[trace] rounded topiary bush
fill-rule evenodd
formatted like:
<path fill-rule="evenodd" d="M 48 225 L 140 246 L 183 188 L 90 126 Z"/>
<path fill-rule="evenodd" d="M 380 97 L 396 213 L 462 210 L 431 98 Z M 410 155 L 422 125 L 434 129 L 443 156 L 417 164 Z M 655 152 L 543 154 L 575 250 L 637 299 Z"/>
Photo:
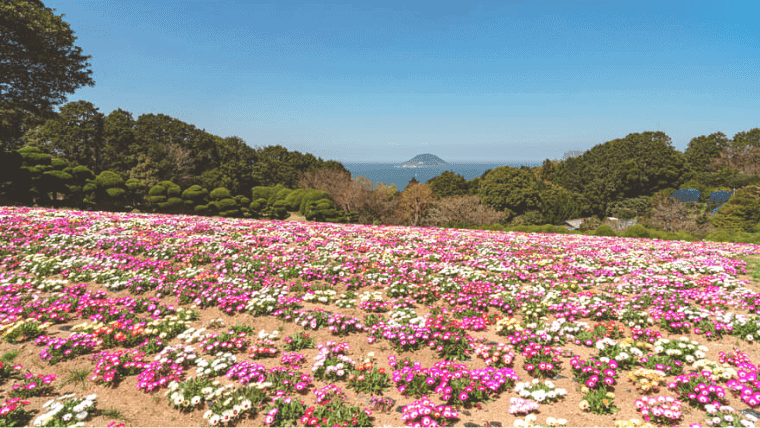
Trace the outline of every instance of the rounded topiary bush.
<path fill-rule="evenodd" d="M 157 185 L 152 186 L 149 191 L 148 194 L 150 196 L 166 196 L 166 188 L 159 184 L 155 184 Z"/>
<path fill-rule="evenodd" d="M 137 191 L 145 189 L 147 185 L 138 179 L 134 178 L 130 178 L 125 182 L 125 186 L 130 190 L 133 191 Z"/>
<path fill-rule="evenodd" d="M 198 185 L 193 185 L 182 192 L 182 199 L 193 201 L 201 201 L 208 197 L 209 193 L 207 190 Z"/>
<path fill-rule="evenodd" d="M 43 174 L 43 175 L 51 177 L 53 179 L 58 180 L 62 182 L 68 182 L 72 180 L 73 176 L 70 174 L 66 172 L 59 170 L 51 170 L 53 171 L 48 171 Z"/>
<path fill-rule="evenodd" d="M 206 205 L 198 205 L 194 207 L 195 214 L 196 213 L 200 215 L 205 215 L 210 213 L 209 207 Z"/>
<path fill-rule="evenodd" d="M 254 186 L 251 191 L 252 195 L 251 199 L 254 200 L 262 199 L 267 200 L 271 197 L 274 191 L 274 187 L 260 186 Z"/>
<path fill-rule="evenodd" d="M 112 187 L 114 188 L 108 188 L 105 190 L 109 197 L 113 199 L 119 199 L 124 197 L 126 193 L 124 189 L 116 187 Z"/>
<path fill-rule="evenodd" d="M 242 195 L 238 195 L 233 199 L 235 199 L 237 203 L 241 206 L 246 207 L 250 205 L 251 201 L 250 199 Z"/>
<path fill-rule="evenodd" d="M 112 171 L 103 171 L 96 177 L 95 182 L 98 187 L 109 188 L 115 187 L 119 187 L 124 185 L 124 181 L 120 175 Z"/>
<path fill-rule="evenodd" d="M 232 197 L 231 192 L 226 188 L 222 187 L 218 187 L 218 188 L 213 189 L 210 194 L 210 198 L 217 200 L 227 199 Z"/>
<path fill-rule="evenodd" d="M 52 165 L 54 169 L 61 170 L 65 169 L 68 163 L 64 160 L 59 158 L 52 158 L 51 161 L 51 165 Z"/>
<path fill-rule="evenodd" d="M 182 191 L 180 186 L 170 181 L 164 181 L 157 183 L 166 189 L 166 196 L 171 198 L 172 197 L 181 197 Z"/>
<path fill-rule="evenodd" d="M 217 206 L 220 212 L 224 212 L 239 208 L 237 203 L 234 199 L 230 198 L 226 198 L 218 201 L 216 201 Z"/>
<path fill-rule="evenodd" d="M 650 238 L 652 237 L 648 229 L 642 225 L 637 224 L 628 228 L 620 235 L 621 237 L 644 238 Z"/>
<path fill-rule="evenodd" d="M 612 228 L 612 227 L 606 224 L 602 224 L 594 230 L 593 235 L 596 236 L 618 236 L 615 232 Z"/>
<path fill-rule="evenodd" d="M 165 202 L 167 200 L 166 196 L 160 195 L 152 195 L 154 196 L 150 196 L 147 198 L 149 203 L 153 204 L 157 204 Z"/>
<path fill-rule="evenodd" d="M 92 180 L 95 178 L 95 174 L 88 168 L 84 166 L 79 165 L 69 169 L 68 167 L 65 171 L 72 175 L 77 182 L 83 183 L 87 180 Z"/>

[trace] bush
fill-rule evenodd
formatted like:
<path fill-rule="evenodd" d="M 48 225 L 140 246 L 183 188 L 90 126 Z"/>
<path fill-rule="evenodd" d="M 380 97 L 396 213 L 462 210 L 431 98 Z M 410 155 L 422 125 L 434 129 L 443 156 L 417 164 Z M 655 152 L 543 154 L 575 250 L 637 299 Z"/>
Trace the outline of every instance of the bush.
<path fill-rule="evenodd" d="M 194 207 L 195 214 L 196 213 L 200 215 L 206 215 L 210 213 L 209 207 L 206 205 L 198 205 Z"/>
<path fill-rule="evenodd" d="M 268 200 L 272 195 L 274 191 L 274 187 L 260 186 L 256 186 L 251 189 L 252 195 L 251 199 L 254 200 L 263 199 Z"/>
<path fill-rule="evenodd" d="M 274 203 L 271 208 L 269 213 L 269 217 L 275 219 L 282 220 L 286 219 L 289 215 L 285 201 L 281 200 Z"/>
<path fill-rule="evenodd" d="M 147 198 L 149 203 L 153 204 L 157 204 L 165 202 L 167 200 L 166 196 L 160 195 L 152 195 L 154 196 L 150 196 Z"/>
<path fill-rule="evenodd" d="M 124 197 L 126 193 L 125 189 L 115 187 L 113 188 L 108 188 L 107 187 L 106 192 L 109 197 L 113 199 L 119 199 Z"/>
<path fill-rule="evenodd" d="M 203 201 L 208 197 L 209 193 L 207 190 L 198 185 L 193 185 L 182 192 L 182 199 L 192 201 L 196 203 L 199 203 Z"/>
<path fill-rule="evenodd" d="M 301 202 L 305 196 L 309 194 L 309 189 L 296 189 L 288 194 L 288 196 L 284 199 L 287 205 L 288 211 L 295 211 L 299 210 Z"/>
<path fill-rule="evenodd" d="M 251 201 L 250 199 L 242 195 L 238 195 L 234 198 L 238 204 L 239 205 L 243 207 L 246 207 L 250 205 Z"/>
<path fill-rule="evenodd" d="M 166 196 L 166 188 L 159 184 L 155 184 L 157 185 L 152 186 L 148 193 L 149 196 Z"/>
<path fill-rule="evenodd" d="M 210 196 L 212 199 L 217 200 L 231 198 L 232 196 L 229 190 L 223 187 L 219 187 L 211 191 Z"/>
<path fill-rule="evenodd" d="M 170 181 L 162 181 L 157 184 L 163 186 L 166 190 L 166 196 L 171 198 L 172 197 L 181 197 L 182 191 L 180 186 Z"/>
<path fill-rule="evenodd" d="M 120 175 L 112 171 L 103 171 L 96 177 L 95 182 L 98 187 L 109 188 L 116 187 L 120 187 L 124 185 L 124 181 Z"/>
<path fill-rule="evenodd" d="M 236 209 L 238 209 L 238 207 L 237 203 L 234 199 L 230 198 L 226 198 L 215 202 L 220 212 L 224 212 Z"/>
<path fill-rule="evenodd" d="M 639 224 L 635 224 L 637 225 L 632 226 L 627 229 L 620 235 L 621 237 L 638 238 L 651 238 L 650 231 L 645 227 Z"/>
<path fill-rule="evenodd" d="M 711 233 L 705 237 L 704 241 L 721 242 L 733 242 L 733 234 L 728 231 L 724 230 L 720 230 L 715 232 Z"/>
<path fill-rule="evenodd" d="M 134 178 L 131 178 L 125 182 L 125 186 L 131 191 L 139 191 L 144 189 L 148 186 L 144 183 L 138 179 Z"/>
<path fill-rule="evenodd" d="M 602 224 L 593 231 L 593 235 L 596 236 L 618 236 L 615 232 L 612 228 L 612 227 L 606 224 Z"/>

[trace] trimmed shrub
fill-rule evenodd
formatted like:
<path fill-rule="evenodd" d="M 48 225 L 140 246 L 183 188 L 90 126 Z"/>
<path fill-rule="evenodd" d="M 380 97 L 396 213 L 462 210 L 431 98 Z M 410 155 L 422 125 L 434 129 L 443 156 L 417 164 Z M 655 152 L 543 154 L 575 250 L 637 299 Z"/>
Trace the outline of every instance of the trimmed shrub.
<path fill-rule="evenodd" d="M 234 199 L 236 200 L 237 204 L 241 206 L 242 207 L 246 207 L 250 205 L 251 201 L 250 199 L 242 195 L 236 195 Z"/>
<path fill-rule="evenodd" d="M 109 197 L 113 199 L 119 199 L 124 197 L 126 193 L 125 189 L 113 187 L 115 188 L 109 188 L 105 190 Z"/>
<path fill-rule="evenodd" d="M 209 196 L 211 198 L 215 200 L 219 200 L 229 198 L 233 197 L 232 196 L 229 190 L 223 187 L 219 187 L 212 190 Z"/>
<path fill-rule="evenodd" d="M 628 228 L 620 235 L 621 237 L 638 238 L 651 238 L 651 234 L 649 230 L 640 224 L 635 225 Z"/>
<path fill-rule="evenodd" d="M 124 181 L 122 177 L 118 174 L 112 171 L 103 171 L 96 177 L 95 182 L 98 187 L 109 188 L 115 187 L 119 187 L 124 185 Z"/>
<path fill-rule="evenodd" d="M 170 181 L 162 181 L 157 184 L 163 186 L 166 190 L 166 196 L 170 198 L 175 197 L 181 197 L 182 191 L 180 186 Z"/>
<path fill-rule="evenodd" d="M 194 207 L 195 214 L 196 213 L 200 215 L 206 215 L 210 213 L 209 207 L 206 205 L 198 205 Z"/>
<path fill-rule="evenodd" d="M 157 185 L 152 186 L 149 191 L 148 194 L 150 196 L 166 196 L 166 188 L 159 184 L 155 184 Z"/>
<path fill-rule="evenodd" d="M 274 187 L 260 186 L 256 186 L 251 189 L 252 195 L 251 199 L 254 200 L 262 199 L 268 200 L 272 195 L 274 191 Z"/>
<path fill-rule="evenodd" d="M 230 198 L 225 198 L 215 202 L 220 212 L 224 212 L 234 210 L 238 208 L 238 204 L 237 203 L 234 199 Z"/>
<path fill-rule="evenodd" d="M 612 228 L 612 227 L 606 224 L 602 224 L 593 231 L 593 235 L 596 236 L 618 236 L 615 232 Z"/>
<path fill-rule="evenodd" d="M 155 196 L 150 196 L 147 198 L 149 203 L 158 205 L 157 204 L 165 202 L 167 199 L 167 197 L 162 195 L 153 195 Z"/>
<path fill-rule="evenodd" d="M 209 193 L 207 190 L 198 185 L 193 185 L 182 192 L 182 199 L 191 201 L 195 202 L 199 202 L 203 201 L 208 197 Z"/>

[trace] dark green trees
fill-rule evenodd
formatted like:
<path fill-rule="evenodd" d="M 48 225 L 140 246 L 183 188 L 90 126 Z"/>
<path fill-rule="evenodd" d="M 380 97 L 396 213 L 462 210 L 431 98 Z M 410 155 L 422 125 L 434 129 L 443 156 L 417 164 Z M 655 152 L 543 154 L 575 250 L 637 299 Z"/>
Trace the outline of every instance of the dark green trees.
<path fill-rule="evenodd" d="M 0 69 L 0 151 L 18 148 L 20 137 L 27 131 L 43 123 L 45 119 L 52 117 L 52 108 L 64 101 L 67 94 L 72 94 L 80 87 L 94 85 L 88 63 L 89 56 L 82 55 L 82 49 L 74 45 L 76 38 L 68 23 L 38 0 L 0 0 Z"/>
<path fill-rule="evenodd" d="M 70 166 L 81 165 L 93 170 L 97 174 L 103 170 L 103 135 L 104 117 L 92 103 L 81 101 L 67 103 L 53 119 L 47 121 L 43 127 L 40 134 L 44 141 L 38 142 L 47 152 L 67 160 Z"/>
<path fill-rule="evenodd" d="M 659 190 L 678 187 L 683 180 L 684 168 L 683 155 L 672 147 L 670 138 L 662 132 L 632 133 L 622 139 L 617 139 L 594 147 L 580 156 L 567 159 L 558 165 L 553 175 L 556 183 L 567 189 L 581 194 L 588 199 L 594 214 L 603 215 L 611 202 L 621 199 L 652 195 Z"/>
<path fill-rule="evenodd" d="M 469 188 L 468 184 L 464 177 L 451 171 L 446 171 L 427 181 L 426 184 L 432 189 L 435 196 L 440 198 L 445 197 L 467 195 Z"/>
<path fill-rule="evenodd" d="M 707 167 L 711 162 L 719 157 L 720 153 L 728 147 L 731 142 L 723 133 L 719 132 L 706 136 L 702 135 L 691 140 L 684 154 L 685 164 L 688 175 L 692 177 L 702 172 L 707 171 Z"/>
<path fill-rule="evenodd" d="M 524 213 L 530 210 L 537 210 L 541 208 L 541 192 L 544 187 L 543 183 L 538 182 L 529 170 L 503 166 L 490 171 L 480 182 L 479 193 L 480 198 L 483 203 L 492 207 L 499 211 L 505 212 L 509 215 L 516 213 Z"/>

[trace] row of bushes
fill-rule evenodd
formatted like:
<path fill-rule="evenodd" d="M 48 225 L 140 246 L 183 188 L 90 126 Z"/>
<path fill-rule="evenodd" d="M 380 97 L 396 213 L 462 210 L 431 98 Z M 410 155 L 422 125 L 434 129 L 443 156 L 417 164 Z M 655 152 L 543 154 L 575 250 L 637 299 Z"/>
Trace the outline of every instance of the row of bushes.
<path fill-rule="evenodd" d="M 608 224 L 603 224 L 593 230 L 586 231 L 576 230 L 571 231 L 562 226 L 547 225 L 539 226 L 520 226 L 510 227 L 497 224 L 484 226 L 462 223 L 448 223 L 446 228 L 488 230 L 495 231 L 511 231 L 533 233 L 585 234 L 585 235 L 656 239 L 665 240 L 676 240 L 693 242 L 698 241 L 727 242 L 760 244 L 760 233 L 733 232 L 726 230 L 721 230 L 708 234 L 702 239 L 687 232 L 665 232 L 647 228 L 639 224 L 630 227 L 618 235 Z"/>
<path fill-rule="evenodd" d="M 97 175 L 84 166 L 66 167 L 66 162 L 39 151 L 37 147 L 26 147 L 17 151 L 1 153 L 0 162 L 0 185 L 6 198 L 17 203 L 114 211 L 135 210 L 160 213 L 211 215 L 235 218 L 253 218 L 284 219 L 297 210 L 310 221 L 358 222 L 358 214 L 344 212 L 338 209 L 329 195 L 325 192 L 313 189 L 302 189 L 292 190 L 280 185 L 269 187 L 254 187 L 250 198 L 243 195 L 233 195 L 226 187 L 218 187 L 210 191 L 196 184 L 184 189 L 170 181 L 163 181 L 151 186 L 136 178 L 125 179 L 114 171 L 104 171 Z"/>
<path fill-rule="evenodd" d="M 250 205 L 251 212 L 266 213 L 268 218 L 282 219 L 287 218 L 289 212 L 298 212 L 310 221 L 320 221 L 344 223 L 358 223 L 358 213 L 354 212 L 347 213 L 337 208 L 328 193 L 320 190 L 312 189 L 290 189 L 280 185 L 268 187 L 260 186 L 252 188 L 252 201 Z"/>

